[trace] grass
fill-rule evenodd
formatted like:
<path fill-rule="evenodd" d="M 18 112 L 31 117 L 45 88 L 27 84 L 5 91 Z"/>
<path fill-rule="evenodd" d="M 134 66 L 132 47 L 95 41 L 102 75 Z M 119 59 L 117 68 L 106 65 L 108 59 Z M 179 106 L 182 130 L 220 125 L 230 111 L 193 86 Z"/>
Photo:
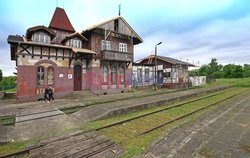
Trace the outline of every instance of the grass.
<path fill-rule="evenodd" d="M 205 87 L 208 86 L 223 85 L 228 85 L 238 87 L 250 87 L 250 77 L 246 78 L 228 78 L 216 79 L 216 82 L 208 83 L 210 84 L 205 85 Z"/>
<path fill-rule="evenodd" d="M 183 106 L 175 108 L 141 118 L 119 125 L 109 128 L 100 131 L 114 141 L 119 143 L 127 150 L 126 154 L 122 155 L 123 158 L 131 157 L 144 151 L 145 148 L 150 144 L 164 132 L 174 127 L 179 126 L 186 122 L 187 120 L 191 120 L 196 118 L 202 113 L 207 110 L 200 112 L 189 117 L 172 123 L 147 134 L 137 137 L 135 136 L 158 125 L 164 122 L 177 118 L 177 117 L 206 106 L 233 95 L 245 90 L 242 88 L 238 88 L 230 90 L 217 96 L 212 96 L 212 97 L 195 102 L 187 104 Z M 137 112 L 116 117 L 98 121 L 92 122 L 87 124 L 86 127 L 91 128 L 96 128 L 129 118 L 134 117 L 139 115 L 157 110 L 164 107 L 163 105 L 162 107 L 158 107 Z M 173 104 L 173 105 L 181 103 L 180 102 Z"/>
<path fill-rule="evenodd" d="M 11 115 L 7 116 L 1 116 L 0 119 L 0 123 L 4 126 L 14 126 L 15 124 L 15 115 Z"/>

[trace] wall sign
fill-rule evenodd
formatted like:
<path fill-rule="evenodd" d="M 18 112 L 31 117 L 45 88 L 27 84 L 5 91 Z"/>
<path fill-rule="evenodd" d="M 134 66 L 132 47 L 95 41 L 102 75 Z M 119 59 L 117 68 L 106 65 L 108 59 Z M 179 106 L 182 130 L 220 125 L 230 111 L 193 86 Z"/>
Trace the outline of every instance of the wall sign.
<path fill-rule="evenodd" d="M 68 79 L 72 79 L 72 74 L 68 74 Z"/>
<path fill-rule="evenodd" d="M 61 79 L 64 75 L 63 74 L 59 74 L 59 76 Z"/>

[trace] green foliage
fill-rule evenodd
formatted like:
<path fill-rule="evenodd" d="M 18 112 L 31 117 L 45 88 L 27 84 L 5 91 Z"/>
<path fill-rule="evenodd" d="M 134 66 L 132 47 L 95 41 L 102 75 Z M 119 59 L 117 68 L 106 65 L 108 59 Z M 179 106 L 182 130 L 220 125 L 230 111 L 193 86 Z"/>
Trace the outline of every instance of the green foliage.
<path fill-rule="evenodd" d="M 3 74 L 1 68 L 0 71 L 0 81 L 2 81 Z"/>
<path fill-rule="evenodd" d="M 2 90 L 6 90 L 15 88 L 16 84 L 16 76 L 10 76 L 8 77 L 3 77 L 1 82 L 0 80 L 0 92 Z"/>
<path fill-rule="evenodd" d="M 16 76 L 10 76 L 6 77 L 3 77 L 1 82 L 0 83 L 1 86 L 11 86 L 16 85 Z"/>
<path fill-rule="evenodd" d="M 189 72 L 190 76 L 198 76 L 196 75 L 207 76 L 207 81 L 215 80 L 215 78 L 235 78 L 250 77 L 250 66 L 249 64 L 245 64 L 244 66 L 232 64 L 228 64 L 224 66 L 220 64 L 218 64 L 217 59 L 213 58 L 209 64 L 201 66 L 198 70 L 193 70 Z"/>
<path fill-rule="evenodd" d="M 243 77 L 250 77 L 250 64 L 245 64 L 243 68 Z"/>

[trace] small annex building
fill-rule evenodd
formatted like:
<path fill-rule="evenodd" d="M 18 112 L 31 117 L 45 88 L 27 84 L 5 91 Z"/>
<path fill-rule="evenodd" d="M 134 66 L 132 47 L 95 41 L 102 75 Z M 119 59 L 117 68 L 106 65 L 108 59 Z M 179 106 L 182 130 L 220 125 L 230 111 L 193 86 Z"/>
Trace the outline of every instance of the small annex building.
<path fill-rule="evenodd" d="M 156 75 L 157 85 L 158 85 L 169 88 L 176 88 L 185 86 L 189 83 L 188 68 L 189 67 L 194 67 L 195 65 L 176 59 L 168 57 L 161 56 L 157 56 L 157 71 Z M 151 55 L 138 61 L 137 63 L 133 63 L 133 86 L 136 87 L 145 86 L 149 86 L 154 84 L 155 74 L 155 55 Z"/>
<path fill-rule="evenodd" d="M 17 75 L 17 102 L 36 100 L 42 96 L 46 87 L 51 87 L 54 91 L 55 97 L 62 97 L 75 91 L 90 91 L 94 93 L 98 93 L 121 92 L 130 90 L 132 85 L 132 64 L 134 56 L 134 46 L 143 42 L 141 38 L 125 20 L 122 16 L 118 16 L 88 28 L 80 32 L 76 32 L 67 15 L 64 9 L 57 7 L 51 20 L 49 26 L 45 26 L 41 25 L 28 28 L 25 35 L 9 35 L 7 40 L 10 45 L 11 60 L 16 61 Z"/>

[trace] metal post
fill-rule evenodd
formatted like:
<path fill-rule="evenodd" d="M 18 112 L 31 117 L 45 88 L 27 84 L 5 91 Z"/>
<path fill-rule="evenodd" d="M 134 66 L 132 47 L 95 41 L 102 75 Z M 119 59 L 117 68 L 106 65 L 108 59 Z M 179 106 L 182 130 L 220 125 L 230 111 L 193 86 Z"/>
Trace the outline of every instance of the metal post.
<path fill-rule="evenodd" d="M 155 44 L 155 90 L 157 90 L 157 75 L 156 77 L 157 73 L 157 46 L 161 44 L 163 42 L 159 42 L 156 46 Z"/>
<path fill-rule="evenodd" d="M 157 75 L 156 77 L 157 73 L 157 44 L 155 47 L 155 90 L 157 90 Z"/>

